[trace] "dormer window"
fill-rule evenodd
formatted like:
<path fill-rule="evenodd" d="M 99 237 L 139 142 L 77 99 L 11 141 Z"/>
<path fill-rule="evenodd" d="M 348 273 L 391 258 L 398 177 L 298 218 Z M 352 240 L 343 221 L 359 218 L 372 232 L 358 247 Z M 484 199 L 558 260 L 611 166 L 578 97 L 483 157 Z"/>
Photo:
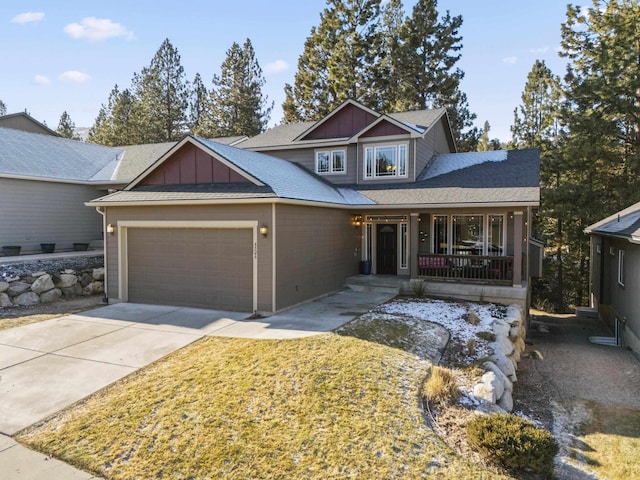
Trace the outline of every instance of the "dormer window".
<path fill-rule="evenodd" d="M 346 174 L 346 154 L 345 150 L 321 150 L 316 152 L 315 172 L 319 174 Z"/>
<path fill-rule="evenodd" d="M 383 145 L 368 147 L 364 149 L 365 164 L 364 173 L 364 179 L 400 177 L 407 177 L 407 144 L 393 144 L 391 145 Z"/>

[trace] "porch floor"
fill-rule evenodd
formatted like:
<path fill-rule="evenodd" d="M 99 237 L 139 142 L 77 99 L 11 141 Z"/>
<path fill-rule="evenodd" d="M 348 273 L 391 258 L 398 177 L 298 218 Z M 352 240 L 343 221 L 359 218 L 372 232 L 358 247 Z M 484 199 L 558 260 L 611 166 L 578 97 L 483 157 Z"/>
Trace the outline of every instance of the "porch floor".
<path fill-rule="evenodd" d="M 398 292 L 406 286 L 410 280 L 410 276 L 394 275 L 378 275 L 373 274 L 369 275 L 354 275 L 346 279 L 345 285 L 355 290 L 359 288 L 383 288 L 396 289 Z"/>

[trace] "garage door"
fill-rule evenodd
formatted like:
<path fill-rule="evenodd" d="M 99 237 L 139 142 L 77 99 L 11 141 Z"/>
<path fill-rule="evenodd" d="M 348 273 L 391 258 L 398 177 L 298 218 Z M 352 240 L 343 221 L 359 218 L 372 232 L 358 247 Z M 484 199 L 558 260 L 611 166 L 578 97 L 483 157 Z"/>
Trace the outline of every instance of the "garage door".
<path fill-rule="evenodd" d="M 128 280 L 128 302 L 173 305 L 251 312 L 253 308 L 253 234 L 252 229 L 188 228 L 129 228 L 127 234 Z"/>

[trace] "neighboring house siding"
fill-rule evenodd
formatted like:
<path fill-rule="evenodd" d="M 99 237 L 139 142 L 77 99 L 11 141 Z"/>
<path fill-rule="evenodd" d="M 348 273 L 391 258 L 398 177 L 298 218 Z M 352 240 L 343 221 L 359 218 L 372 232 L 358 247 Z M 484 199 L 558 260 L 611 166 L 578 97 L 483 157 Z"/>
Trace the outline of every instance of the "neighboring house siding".
<path fill-rule="evenodd" d="M 276 308 L 279 310 L 339 289 L 343 286 L 346 278 L 358 272 L 360 257 L 360 230 L 353 227 L 350 214 L 342 210 L 284 205 L 276 205 L 276 223 L 277 259 L 276 280 L 277 302 Z"/>
<path fill-rule="evenodd" d="M 120 221 L 128 220 L 177 221 L 257 221 L 259 225 L 271 225 L 271 205 L 232 205 L 210 206 L 178 206 L 138 207 L 108 207 L 106 211 L 106 222 L 115 225 Z M 257 268 L 258 282 L 258 311 L 272 312 L 272 236 L 263 237 L 258 234 L 257 245 L 258 264 Z M 107 294 L 109 298 L 115 301 L 119 300 L 119 282 L 118 233 L 107 234 Z M 160 257 L 158 261 L 163 262 Z"/>
<path fill-rule="evenodd" d="M 33 133 L 50 135 L 55 136 L 54 132 L 27 117 L 19 115 L 10 115 L 4 118 L 0 118 L 0 127 L 5 128 L 9 128 Z"/>
<path fill-rule="evenodd" d="M 56 250 L 69 250 L 73 248 L 73 243 L 88 243 L 102 238 L 102 218 L 94 208 L 84 207 L 84 203 L 106 193 L 91 186 L 39 181 L 0 178 L 0 245 L 20 245 L 23 253 L 40 252 L 40 243 L 56 243 Z"/>
<path fill-rule="evenodd" d="M 594 256 L 594 263 L 601 263 L 600 267 L 593 270 L 591 275 L 594 275 L 593 292 L 599 304 L 598 308 L 601 317 L 613 332 L 615 332 L 617 318 L 626 324 L 623 335 L 624 344 L 640 354 L 640 300 L 638 293 L 640 289 L 640 246 L 623 240 L 608 238 L 602 238 L 601 253 Z M 619 253 L 621 249 L 625 251 L 624 270 L 624 287 L 618 283 L 618 267 Z"/>

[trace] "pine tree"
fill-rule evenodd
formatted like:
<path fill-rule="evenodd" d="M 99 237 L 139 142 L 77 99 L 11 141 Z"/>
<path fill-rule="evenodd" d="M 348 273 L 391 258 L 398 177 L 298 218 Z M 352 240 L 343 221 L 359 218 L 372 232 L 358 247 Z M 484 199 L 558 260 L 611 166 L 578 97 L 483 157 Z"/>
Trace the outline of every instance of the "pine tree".
<path fill-rule="evenodd" d="M 75 133 L 75 124 L 72 120 L 68 113 L 64 111 L 61 116 L 57 127 L 56 132 L 59 135 L 64 138 L 76 140 L 82 140 L 80 136 Z"/>
<path fill-rule="evenodd" d="M 189 127 L 190 131 L 195 132 L 206 110 L 209 92 L 205 86 L 199 73 L 196 73 L 191 87 L 189 109 Z"/>
<path fill-rule="evenodd" d="M 377 62 L 371 65 L 371 88 L 369 94 L 368 104 L 375 110 L 384 113 L 392 113 L 399 110 L 399 103 L 402 97 L 403 81 L 403 48 L 402 31 L 405 21 L 405 14 L 400 0 L 389 0 L 382 8 L 380 39 L 380 45 Z"/>
<path fill-rule="evenodd" d="M 570 300 L 579 305 L 587 301 L 589 260 L 588 244 L 582 232 L 586 226 L 640 200 L 640 77 L 637 60 L 640 56 L 640 6 L 637 0 L 594 0 L 593 7 L 586 10 L 571 5 L 567 6 L 567 20 L 562 26 L 561 55 L 570 61 L 565 78 L 567 101 L 563 117 L 568 129 L 563 181 L 566 220 L 564 226 L 569 250 L 572 256 L 572 268 L 567 271 L 567 281 L 576 286 Z"/>
<path fill-rule="evenodd" d="M 514 123 L 511 128 L 514 148 L 540 148 L 541 162 L 541 205 L 534 221 L 534 233 L 549 247 L 554 247 L 554 254 L 545 259 L 543 277 L 533 285 L 534 302 L 540 306 L 562 312 L 566 310 L 567 298 L 564 276 L 567 240 L 564 225 L 566 221 L 566 213 L 564 183 L 566 163 L 561 145 L 564 134 L 561 124 L 563 97 L 560 80 L 546 65 L 544 61 L 536 60 L 529 74 L 521 98 L 522 104 L 514 110 Z"/>
<path fill-rule="evenodd" d="M 133 93 L 140 105 L 141 124 L 144 128 L 141 132 L 141 141 L 145 143 L 173 141 L 177 140 L 187 132 L 187 114 L 189 95 L 188 86 L 178 50 L 174 48 L 169 39 L 165 39 L 153 58 L 149 66 L 142 69 L 140 73 L 134 75 L 133 84 Z"/>
<path fill-rule="evenodd" d="M 268 105 L 268 98 L 262 95 L 262 91 L 265 81 L 250 40 L 246 39 L 242 47 L 235 42 L 227 52 L 226 57 L 221 67 L 221 76 L 214 75 L 207 108 L 196 130 L 199 135 L 211 137 L 241 135 L 254 136 L 264 131 L 268 122 L 273 105 Z"/>
<path fill-rule="evenodd" d="M 285 123 L 303 120 L 318 120 L 326 115 L 349 98 L 366 104 L 372 96 L 370 87 L 374 77 L 370 69 L 376 54 L 379 50 L 380 36 L 377 26 L 380 14 L 380 0 L 327 0 L 328 7 L 322 12 L 320 24 L 317 28 L 313 27 L 309 36 L 305 42 L 304 50 L 298 61 L 298 67 L 293 86 L 286 84 L 285 89 L 286 98 L 283 104 L 284 118 Z"/>
<path fill-rule="evenodd" d="M 483 128 L 481 132 L 477 148 L 477 151 L 486 151 L 490 150 L 490 141 L 489 137 L 490 125 L 488 121 L 485 121 Z"/>
<path fill-rule="evenodd" d="M 1 100 L 0 101 L 0 116 L 6 115 L 7 113 L 7 108 L 5 103 Z"/>

